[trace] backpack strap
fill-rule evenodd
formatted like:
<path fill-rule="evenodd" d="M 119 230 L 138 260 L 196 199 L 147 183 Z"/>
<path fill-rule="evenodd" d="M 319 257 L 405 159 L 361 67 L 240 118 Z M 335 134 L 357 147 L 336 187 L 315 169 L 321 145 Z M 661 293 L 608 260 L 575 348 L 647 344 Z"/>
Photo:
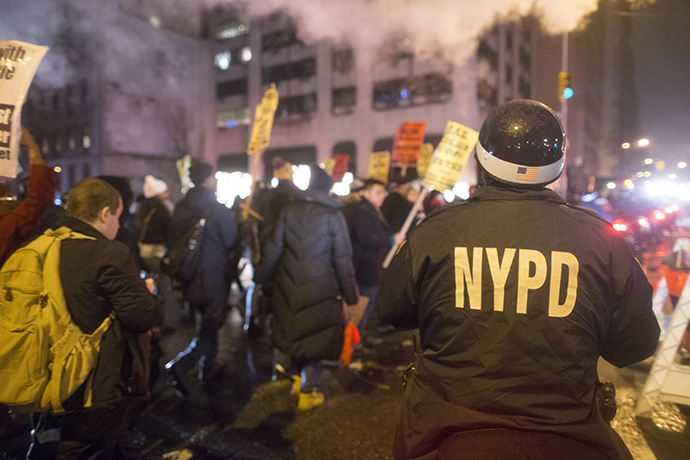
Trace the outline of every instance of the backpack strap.
<path fill-rule="evenodd" d="M 61 403 L 61 392 L 63 385 L 63 371 L 67 360 L 72 351 L 84 336 L 99 343 L 103 335 L 110 326 L 115 316 L 112 312 L 92 334 L 85 334 L 71 321 L 63 338 L 59 341 L 61 346 L 56 349 L 56 354 L 53 359 L 51 376 L 46 391 L 51 406 L 54 413 L 63 413 L 64 409 Z M 88 239 L 95 240 L 96 238 L 73 231 L 67 227 L 61 227 L 55 230 L 47 230 L 45 234 L 49 243 L 45 258 L 43 267 L 44 295 L 53 299 L 54 304 L 63 306 L 65 317 L 71 318 L 66 302 L 59 274 L 60 262 L 60 243 L 67 239 Z M 87 382 L 87 392 L 85 396 L 90 402 L 93 383 L 90 378 L 90 386 Z"/>

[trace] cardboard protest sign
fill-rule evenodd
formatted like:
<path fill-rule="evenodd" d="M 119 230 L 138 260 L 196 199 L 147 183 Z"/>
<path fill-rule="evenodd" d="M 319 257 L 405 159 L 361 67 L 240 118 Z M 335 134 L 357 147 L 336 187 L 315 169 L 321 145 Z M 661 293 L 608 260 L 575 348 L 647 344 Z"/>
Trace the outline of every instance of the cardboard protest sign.
<path fill-rule="evenodd" d="M 324 172 L 325 170 L 327 174 L 332 177 L 336 162 L 336 158 L 328 158 L 323 161 L 323 166 Z"/>
<path fill-rule="evenodd" d="M 251 155 L 263 150 L 269 145 L 270 137 L 275 111 L 277 109 L 279 97 L 278 92 L 275 88 L 275 84 L 272 83 L 270 87 L 266 92 L 260 104 L 256 107 L 255 118 L 251 136 L 247 153 Z"/>
<path fill-rule="evenodd" d="M 392 149 L 390 166 L 395 167 L 415 167 L 420 153 L 421 146 L 423 142 L 426 126 L 426 122 L 419 122 L 407 121 L 400 126 L 395 137 Z"/>
<path fill-rule="evenodd" d="M 19 41 L 0 41 L 0 176 L 15 178 L 17 174 L 17 162 L 19 147 L 19 137 L 21 130 L 21 123 L 20 116 L 25 97 L 32 81 L 37 68 L 48 48 Z"/>
<path fill-rule="evenodd" d="M 433 144 L 429 143 L 425 143 L 421 146 L 420 155 L 418 161 L 417 168 L 417 172 L 419 177 L 423 177 L 428 169 L 434 150 Z"/>
<path fill-rule="evenodd" d="M 379 180 L 387 184 L 390 166 L 390 159 L 391 155 L 389 151 L 383 151 L 370 154 L 368 167 L 367 178 L 371 178 Z"/>
<path fill-rule="evenodd" d="M 345 173 L 348 172 L 349 162 L 349 154 L 335 154 L 331 157 L 336 161 L 333 167 L 332 176 L 334 182 L 341 182 L 343 178 Z"/>
<path fill-rule="evenodd" d="M 432 187 L 436 190 L 443 191 L 453 188 L 460 178 L 462 172 L 478 139 L 478 132 L 455 122 L 448 121 L 443 137 L 436 149 L 432 158 L 431 163 L 424 177 L 423 185 L 426 187 Z"/>

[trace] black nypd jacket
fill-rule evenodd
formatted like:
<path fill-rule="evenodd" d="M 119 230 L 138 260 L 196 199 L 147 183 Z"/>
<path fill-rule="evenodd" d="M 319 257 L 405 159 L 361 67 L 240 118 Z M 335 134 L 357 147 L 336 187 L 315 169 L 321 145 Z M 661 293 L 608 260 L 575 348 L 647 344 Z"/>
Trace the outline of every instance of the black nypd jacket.
<path fill-rule="evenodd" d="M 612 229 L 610 224 L 588 210 L 568 205 L 552 190 L 522 190 L 484 186 L 465 203 L 444 207 L 424 220 L 399 251 L 384 276 L 379 302 L 382 319 L 401 329 L 420 328 L 421 350 L 411 384 L 406 388 L 402 420 L 396 443 L 396 457 L 415 458 L 433 452 L 447 431 L 499 427 L 541 430 L 564 435 L 597 447 L 614 459 L 627 455 L 618 438 L 594 408 L 598 356 L 617 366 L 626 366 L 654 355 L 660 331 L 651 307 L 652 289 L 626 242 Z"/>
<path fill-rule="evenodd" d="M 308 189 L 292 204 L 285 207 L 281 213 L 272 236 L 267 245 L 254 278 L 257 283 L 264 284 L 271 279 L 275 280 L 271 306 L 273 315 L 272 336 L 274 345 L 280 350 L 292 357 L 310 360 L 326 359 L 333 360 L 338 359 L 343 345 L 345 323 L 343 318 L 342 299 L 352 305 L 357 303 L 357 292 L 352 263 L 352 250 L 346 224 L 341 212 L 342 205 L 323 192 Z"/>
<path fill-rule="evenodd" d="M 160 304 L 148 290 L 138 271 L 127 247 L 118 241 L 111 241 L 90 225 L 75 218 L 66 217 L 62 223 L 74 231 L 96 239 L 69 239 L 62 242 L 60 252 L 60 277 L 68 309 L 75 324 L 85 333 L 92 333 L 113 311 L 117 317 L 102 339 L 98 361 L 94 370 L 93 391 L 93 407 L 110 405 L 126 397 L 148 397 L 149 337 L 146 333 L 157 323 L 161 314 Z M 65 410 L 79 409 L 83 403 L 83 387 L 64 403 Z"/>

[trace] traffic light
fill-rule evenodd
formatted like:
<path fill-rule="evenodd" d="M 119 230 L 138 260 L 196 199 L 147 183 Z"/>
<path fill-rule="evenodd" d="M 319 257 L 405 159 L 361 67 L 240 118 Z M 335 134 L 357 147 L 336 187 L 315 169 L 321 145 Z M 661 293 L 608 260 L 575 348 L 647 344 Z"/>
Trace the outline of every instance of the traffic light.
<path fill-rule="evenodd" d="M 573 91 L 570 86 L 569 79 L 569 74 L 566 72 L 559 72 L 558 79 L 558 97 L 561 102 L 568 99 L 573 96 Z"/>

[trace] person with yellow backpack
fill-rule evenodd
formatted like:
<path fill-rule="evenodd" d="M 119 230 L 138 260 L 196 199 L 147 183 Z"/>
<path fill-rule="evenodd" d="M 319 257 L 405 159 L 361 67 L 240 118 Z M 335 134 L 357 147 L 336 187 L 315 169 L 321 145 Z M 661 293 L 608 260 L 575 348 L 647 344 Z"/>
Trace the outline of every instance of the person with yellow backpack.
<path fill-rule="evenodd" d="M 122 201 L 116 189 L 101 179 L 84 179 L 70 191 L 66 217 L 61 228 L 47 232 L 13 254 L 0 271 L 0 382 L 0 401 L 18 411 L 29 412 L 48 412 L 57 414 L 60 429 L 57 459 L 109 458 L 127 436 L 128 414 L 134 403 L 148 398 L 149 346 L 149 331 L 161 315 L 161 308 L 153 293 L 153 280 L 142 280 L 127 247 L 114 240 L 118 230 Z"/>

